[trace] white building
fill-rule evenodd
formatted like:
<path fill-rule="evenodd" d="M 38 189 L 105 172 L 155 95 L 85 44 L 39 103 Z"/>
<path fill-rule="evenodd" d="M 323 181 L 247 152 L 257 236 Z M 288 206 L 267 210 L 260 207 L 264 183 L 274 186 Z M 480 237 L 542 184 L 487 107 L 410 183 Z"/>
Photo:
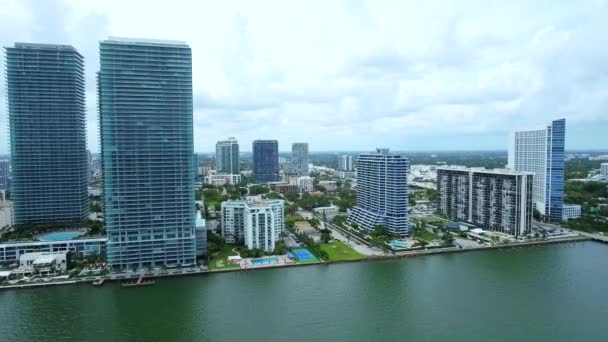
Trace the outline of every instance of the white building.
<path fill-rule="evenodd" d="M 20 256 L 19 259 L 20 269 L 32 270 L 38 273 L 45 273 L 64 272 L 67 270 L 68 258 L 69 252 L 65 251 L 64 252 L 44 253 L 27 253 Z"/>
<path fill-rule="evenodd" d="M 222 203 L 221 217 L 222 229 L 222 235 L 227 243 L 244 243 L 248 249 L 261 249 L 267 252 L 272 252 L 275 247 L 275 242 L 280 239 L 280 235 L 283 230 L 284 224 L 284 200 L 248 200 L 246 201 L 226 201 Z"/>
<path fill-rule="evenodd" d="M 0 202 L 0 230 L 4 228 L 12 225 L 12 207 L 9 203 L 11 202 Z"/>
<path fill-rule="evenodd" d="M 601 163 L 600 170 L 600 174 L 603 176 L 608 177 L 608 163 Z"/>
<path fill-rule="evenodd" d="M 207 175 L 204 179 L 206 184 L 217 186 L 222 186 L 228 184 L 237 184 L 241 182 L 241 174 L 227 174 L 221 173 L 217 174 L 215 170 L 210 170 Z"/>
<path fill-rule="evenodd" d="M 353 157 L 350 155 L 340 155 L 338 158 L 338 170 L 341 171 L 354 171 Z"/>
<path fill-rule="evenodd" d="M 301 193 L 308 192 L 310 192 L 314 191 L 314 180 L 312 177 L 306 176 L 302 176 L 304 177 L 299 177 L 291 179 L 290 182 L 292 184 L 298 185 L 300 194 Z"/>
<path fill-rule="evenodd" d="M 240 174 L 239 155 L 239 146 L 238 142 L 235 137 L 231 137 L 226 140 L 216 142 L 216 153 L 215 157 L 216 161 L 216 169 L 218 173 L 225 174 Z"/>
<path fill-rule="evenodd" d="M 508 163 L 509 168 L 514 170 L 534 173 L 533 190 L 533 199 L 535 207 L 546 220 L 558 221 L 562 220 L 564 189 L 564 162 L 565 132 L 565 119 L 553 121 L 541 129 L 525 131 L 520 131 L 512 133 L 509 146 Z"/>
<path fill-rule="evenodd" d="M 337 189 L 337 182 L 335 181 L 320 181 L 319 184 L 320 187 L 322 187 L 328 191 L 336 191 Z"/>
<path fill-rule="evenodd" d="M 334 205 L 330 205 L 332 206 L 324 207 L 318 207 L 313 209 L 314 212 L 319 214 L 322 218 L 325 214 L 325 218 L 329 221 L 333 220 L 333 218 L 339 214 L 339 207 Z"/>
<path fill-rule="evenodd" d="M 522 236 L 531 232 L 533 207 L 532 195 L 533 173 L 519 172 L 508 169 L 487 170 L 483 168 L 449 167 L 439 167 L 437 171 L 438 211 L 447 216 L 452 220 L 468 222 L 484 229 L 500 232 L 516 236 Z"/>
<path fill-rule="evenodd" d="M 581 212 L 582 210 L 581 205 L 575 204 L 564 204 L 563 207 L 563 220 L 566 221 L 572 219 L 576 219 L 580 217 L 581 216 Z"/>
<path fill-rule="evenodd" d="M 355 179 L 356 177 L 356 172 L 354 171 L 338 171 L 337 174 L 340 179 Z"/>

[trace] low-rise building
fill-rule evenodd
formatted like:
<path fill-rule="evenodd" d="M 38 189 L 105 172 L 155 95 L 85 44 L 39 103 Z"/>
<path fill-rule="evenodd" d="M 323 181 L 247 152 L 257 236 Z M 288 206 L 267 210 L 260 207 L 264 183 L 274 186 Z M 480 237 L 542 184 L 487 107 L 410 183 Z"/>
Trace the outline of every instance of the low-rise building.
<path fill-rule="evenodd" d="M 336 191 L 337 189 L 337 185 L 336 181 L 320 181 L 319 184 L 320 187 L 322 187 L 328 191 Z"/>
<path fill-rule="evenodd" d="M 562 215 L 563 213 L 563 220 L 565 221 L 579 218 L 581 215 L 581 205 L 575 204 L 566 204 L 566 202 L 563 206 Z"/>
<path fill-rule="evenodd" d="M 0 243 L 0 263 L 14 263 L 19 261 L 19 256 L 28 253 L 55 253 L 69 251 L 82 256 L 97 255 L 106 254 L 107 237 L 98 237 L 96 238 L 85 238 L 69 240 L 51 241 L 28 241 L 8 242 Z"/>
<path fill-rule="evenodd" d="M 219 173 L 219 174 L 212 170 L 208 172 L 207 176 L 204 177 L 204 183 L 216 186 L 222 186 L 228 184 L 237 184 L 241 182 L 241 174 L 229 174 Z"/>
<path fill-rule="evenodd" d="M 303 176 L 301 177 L 294 178 L 290 181 L 292 185 L 293 184 L 297 185 L 300 193 L 310 192 L 314 191 L 314 178 L 313 178 L 309 176 Z"/>
<path fill-rule="evenodd" d="M 332 221 L 334 217 L 338 215 L 339 213 L 339 207 L 334 205 L 330 205 L 332 206 L 314 208 L 313 211 L 317 213 L 322 217 L 325 217 L 328 221 Z"/>
<path fill-rule="evenodd" d="M 245 201 L 226 201 L 222 203 L 221 217 L 222 229 L 222 235 L 226 242 L 231 243 L 244 243 L 248 249 L 261 249 L 267 252 L 272 252 L 275 247 L 275 242 L 279 240 L 284 224 L 284 200 L 247 200 Z"/>
<path fill-rule="evenodd" d="M 0 230 L 4 228 L 8 227 L 12 225 L 12 205 L 7 201 L 5 202 L 0 202 Z"/>
<path fill-rule="evenodd" d="M 65 251 L 61 252 L 47 253 L 28 253 L 20 255 L 19 259 L 20 269 L 31 270 L 37 273 L 50 274 L 48 273 L 62 272 L 66 272 L 69 262 L 69 251 Z"/>
<path fill-rule="evenodd" d="M 356 179 L 356 172 L 354 171 L 338 171 L 337 174 L 340 179 Z"/>
<path fill-rule="evenodd" d="M 279 193 L 283 194 L 288 193 L 297 193 L 299 192 L 299 188 L 297 185 L 284 183 L 274 183 L 273 186 L 274 190 Z"/>

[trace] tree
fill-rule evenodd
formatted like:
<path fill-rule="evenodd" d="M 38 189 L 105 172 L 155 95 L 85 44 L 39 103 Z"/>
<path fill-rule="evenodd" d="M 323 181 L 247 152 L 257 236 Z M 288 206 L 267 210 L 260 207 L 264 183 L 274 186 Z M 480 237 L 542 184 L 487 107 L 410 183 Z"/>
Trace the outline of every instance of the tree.
<path fill-rule="evenodd" d="M 253 196 L 257 195 L 264 194 L 268 193 L 270 190 L 267 186 L 263 185 L 253 185 L 249 187 L 249 194 Z"/>
<path fill-rule="evenodd" d="M 408 198 L 409 196 L 409 204 L 410 206 L 414 206 L 416 205 L 416 201 L 415 197 L 416 197 L 414 192 L 410 192 Z"/>
<path fill-rule="evenodd" d="M 454 238 L 452 234 L 448 232 L 445 232 L 442 237 L 444 247 L 445 246 L 453 246 L 454 240 Z"/>
<path fill-rule="evenodd" d="M 331 230 L 327 229 L 323 229 L 322 231 L 321 229 L 321 241 L 324 241 L 322 242 L 327 243 L 332 240 L 332 235 Z"/>
<path fill-rule="evenodd" d="M 299 208 L 297 204 L 292 204 L 288 206 L 287 210 L 290 216 L 291 215 L 295 215 Z"/>
<path fill-rule="evenodd" d="M 314 217 L 308 220 L 308 221 L 313 228 L 318 229 L 320 225 L 320 221 L 316 218 Z"/>

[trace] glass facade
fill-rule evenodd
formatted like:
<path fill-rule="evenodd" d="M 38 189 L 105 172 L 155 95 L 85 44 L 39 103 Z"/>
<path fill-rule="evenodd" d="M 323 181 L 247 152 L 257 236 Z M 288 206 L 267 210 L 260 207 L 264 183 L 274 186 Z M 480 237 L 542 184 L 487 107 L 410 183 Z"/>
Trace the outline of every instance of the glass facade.
<path fill-rule="evenodd" d="M 309 170 L 308 166 L 309 162 L 309 152 L 308 143 L 292 143 L 292 165 L 294 173 L 298 176 L 309 176 Z"/>
<path fill-rule="evenodd" d="M 547 128 L 547 158 L 546 173 L 547 177 L 545 202 L 547 215 L 551 221 L 559 221 L 563 219 L 564 180 L 565 154 L 564 156 L 565 144 L 565 119 L 553 121 Z"/>
<path fill-rule="evenodd" d="M 279 174 L 278 151 L 278 141 L 274 140 L 255 140 L 252 147 L 253 155 L 253 168 L 254 180 L 257 182 L 275 182 L 280 180 Z"/>
<path fill-rule="evenodd" d="M 77 221 L 87 218 L 89 211 L 87 184 L 88 176 L 85 123 L 85 86 L 83 57 L 71 46 L 44 44 L 17 43 L 12 47 L 5 48 L 6 66 L 6 77 L 9 119 L 12 175 L 12 197 L 14 201 L 14 224 L 26 224 Z"/>
<path fill-rule="evenodd" d="M 190 265 L 196 262 L 194 192 L 192 64 L 191 49 L 186 43 L 176 42 L 120 39 L 116 38 L 100 42 L 100 70 L 98 74 L 98 96 L 106 226 L 108 237 L 107 255 L 109 265 L 114 269 L 134 269 L 146 267 Z"/>
<path fill-rule="evenodd" d="M 378 149 L 375 153 L 363 154 L 359 156 L 357 163 L 357 204 L 351 212 L 348 218 L 349 225 L 355 223 L 362 229 L 373 230 L 376 225 L 383 225 L 390 234 L 397 236 L 406 236 L 410 230 L 408 209 L 409 207 L 407 175 L 409 171 L 409 162 L 407 158 L 393 153 L 389 153 L 387 149 Z"/>
<path fill-rule="evenodd" d="M 216 169 L 218 173 L 223 174 L 240 174 L 239 155 L 239 146 L 238 141 L 234 138 L 228 138 L 227 140 L 221 141 L 216 142 Z"/>

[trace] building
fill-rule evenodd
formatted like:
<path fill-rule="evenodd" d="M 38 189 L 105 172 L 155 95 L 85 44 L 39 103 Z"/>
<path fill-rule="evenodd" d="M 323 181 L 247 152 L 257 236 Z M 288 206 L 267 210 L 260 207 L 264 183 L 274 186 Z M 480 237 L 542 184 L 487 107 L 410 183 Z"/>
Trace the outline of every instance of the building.
<path fill-rule="evenodd" d="M 565 119 L 552 121 L 548 126 L 535 130 L 514 132 L 511 136 L 508 159 L 509 168 L 517 171 L 534 172 L 533 199 L 535 208 L 545 220 L 558 221 L 564 219 L 562 214 L 564 191 L 564 157 L 565 135 Z"/>
<path fill-rule="evenodd" d="M 253 176 L 255 181 L 261 183 L 280 181 L 279 171 L 278 148 L 278 141 L 274 140 L 255 140 L 252 145 L 253 157 Z"/>
<path fill-rule="evenodd" d="M 207 254 L 207 233 L 205 221 L 202 217 L 202 213 L 198 211 L 197 216 L 195 223 L 195 229 L 196 249 L 196 253 L 198 257 L 202 256 Z"/>
<path fill-rule="evenodd" d="M 67 268 L 70 261 L 69 255 L 69 251 L 61 251 L 63 252 L 48 253 L 44 252 L 40 253 L 27 253 L 19 256 L 20 269 L 31 270 L 35 273 L 49 274 L 58 272 L 62 273 L 67 271 Z"/>
<path fill-rule="evenodd" d="M 298 177 L 291 180 L 290 183 L 298 186 L 300 194 L 301 193 L 310 192 L 314 191 L 314 178 L 309 176 L 304 176 L 302 177 Z"/>
<path fill-rule="evenodd" d="M 112 270 L 137 269 L 149 267 L 171 267 L 196 264 L 193 140 L 192 56 L 190 47 L 184 42 L 111 38 L 100 43 L 100 70 L 98 74 L 98 85 L 101 149 L 104 185 L 104 203 L 106 226 L 108 235 L 107 260 Z"/>
<path fill-rule="evenodd" d="M 107 237 L 104 237 L 90 238 L 83 238 L 70 240 L 50 241 L 28 241 L 6 242 L 0 243 L 0 263 L 14 263 L 19 262 L 19 256 L 28 253 L 53 253 L 69 251 L 83 257 L 94 255 L 106 254 Z"/>
<path fill-rule="evenodd" d="M 353 157 L 350 155 L 340 155 L 338 158 L 338 170 L 341 171 L 351 172 L 354 171 Z"/>
<path fill-rule="evenodd" d="M 222 186 L 228 184 L 239 184 L 241 181 L 241 174 L 219 174 L 212 170 L 204 177 L 204 183 L 216 186 Z"/>
<path fill-rule="evenodd" d="M 292 167 L 295 175 L 300 176 L 309 176 L 309 170 L 308 166 L 309 160 L 309 154 L 308 143 L 292 143 Z"/>
<path fill-rule="evenodd" d="M 267 252 L 272 252 L 275 247 L 275 242 L 279 240 L 284 224 L 284 200 L 247 200 L 245 201 L 226 201 L 222 203 L 221 215 L 222 231 L 222 235 L 227 243 L 244 243 L 248 249 L 261 249 Z"/>
<path fill-rule="evenodd" d="M 437 172 L 438 204 L 438 211 L 447 216 L 452 220 L 467 222 L 483 229 L 504 233 L 519 237 L 530 233 L 532 224 L 532 204 L 533 174 L 529 172 L 519 172 L 507 169 L 498 170 L 488 170 L 481 168 L 449 167 L 438 167 Z"/>
<path fill-rule="evenodd" d="M 332 192 L 337 190 L 337 182 L 335 181 L 319 181 L 319 186 L 330 192 Z"/>
<path fill-rule="evenodd" d="M 11 173 L 10 172 L 10 160 L 8 159 L 3 159 L 1 160 L 0 161 L 0 191 L 3 191 L 10 190 Z"/>
<path fill-rule="evenodd" d="M 581 205 L 575 204 L 564 204 L 563 207 L 563 216 L 562 220 L 564 221 L 568 221 L 568 220 L 580 218 L 582 209 Z"/>
<path fill-rule="evenodd" d="M 608 177 L 608 163 L 601 163 L 600 168 L 600 174 L 603 176 Z"/>
<path fill-rule="evenodd" d="M 282 194 L 291 193 L 299 193 L 299 186 L 295 184 L 280 183 L 276 183 L 272 185 L 275 191 Z"/>
<path fill-rule="evenodd" d="M 407 175 L 409 170 L 409 162 L 407 158 L 390 152 L 386 149 L 377 149 L 376 152 L 368 153 L 360 155 L 357 162 L 358 181 L 357 190 L 357 204 L 350 213 L 347 222 L 349 224 L 357 224 L 360 229 L 373 230 L 377 224 L 384 226 L 389 233 L 396 236 L 404 236 L 410 233 L 408 206 L 409 208 Z"/>
<path fill-rule="evenodd" d="M 11 203 L 12 202 L 0 201 L 0 230 L 7 227 L 11 226 L 13 221 L 12 219 L 13 215 L 13 211 Z"/>
<path fill-rule="evenodd" d="M 14 224 L 32 224 L 56 222 L 79 221 L 88 217 L 89 211 L 87 191 L 88 175 L 86 146 L 85 93 L 84 61 L 82 55 L 71 46 L 63 45 L 15 43 L 14 47 L 5 48 L 7 94 L 10 132 L 11 166 L 12 170 L 11 195 L 14 202 Z"/>
<path fill-rule="evenodd" d="M 354 171 L 338 171 L 337 174 L 340 179 L 356 179 L 356 172 Z"/>
<path fill-rule="evenodd" d="M 318 207 L 313 209 L 314 212 L 321 216 L 321 218 L 325 218 L 328 221 L 332 221 L 339 213 L 339 207 L 334 205 L 330 205 L 332 206 L 324 207 Z"/>
<path fill-rule="evenodd" d="M 216 154 L 215 158 L 216 162 L 216 169 L 218 173 L 223 174 L 240 174 L 239 155 L 239 146 L 238 141 L 233 137 L 231 137 L 226 140 L 216 142 Z"/>

